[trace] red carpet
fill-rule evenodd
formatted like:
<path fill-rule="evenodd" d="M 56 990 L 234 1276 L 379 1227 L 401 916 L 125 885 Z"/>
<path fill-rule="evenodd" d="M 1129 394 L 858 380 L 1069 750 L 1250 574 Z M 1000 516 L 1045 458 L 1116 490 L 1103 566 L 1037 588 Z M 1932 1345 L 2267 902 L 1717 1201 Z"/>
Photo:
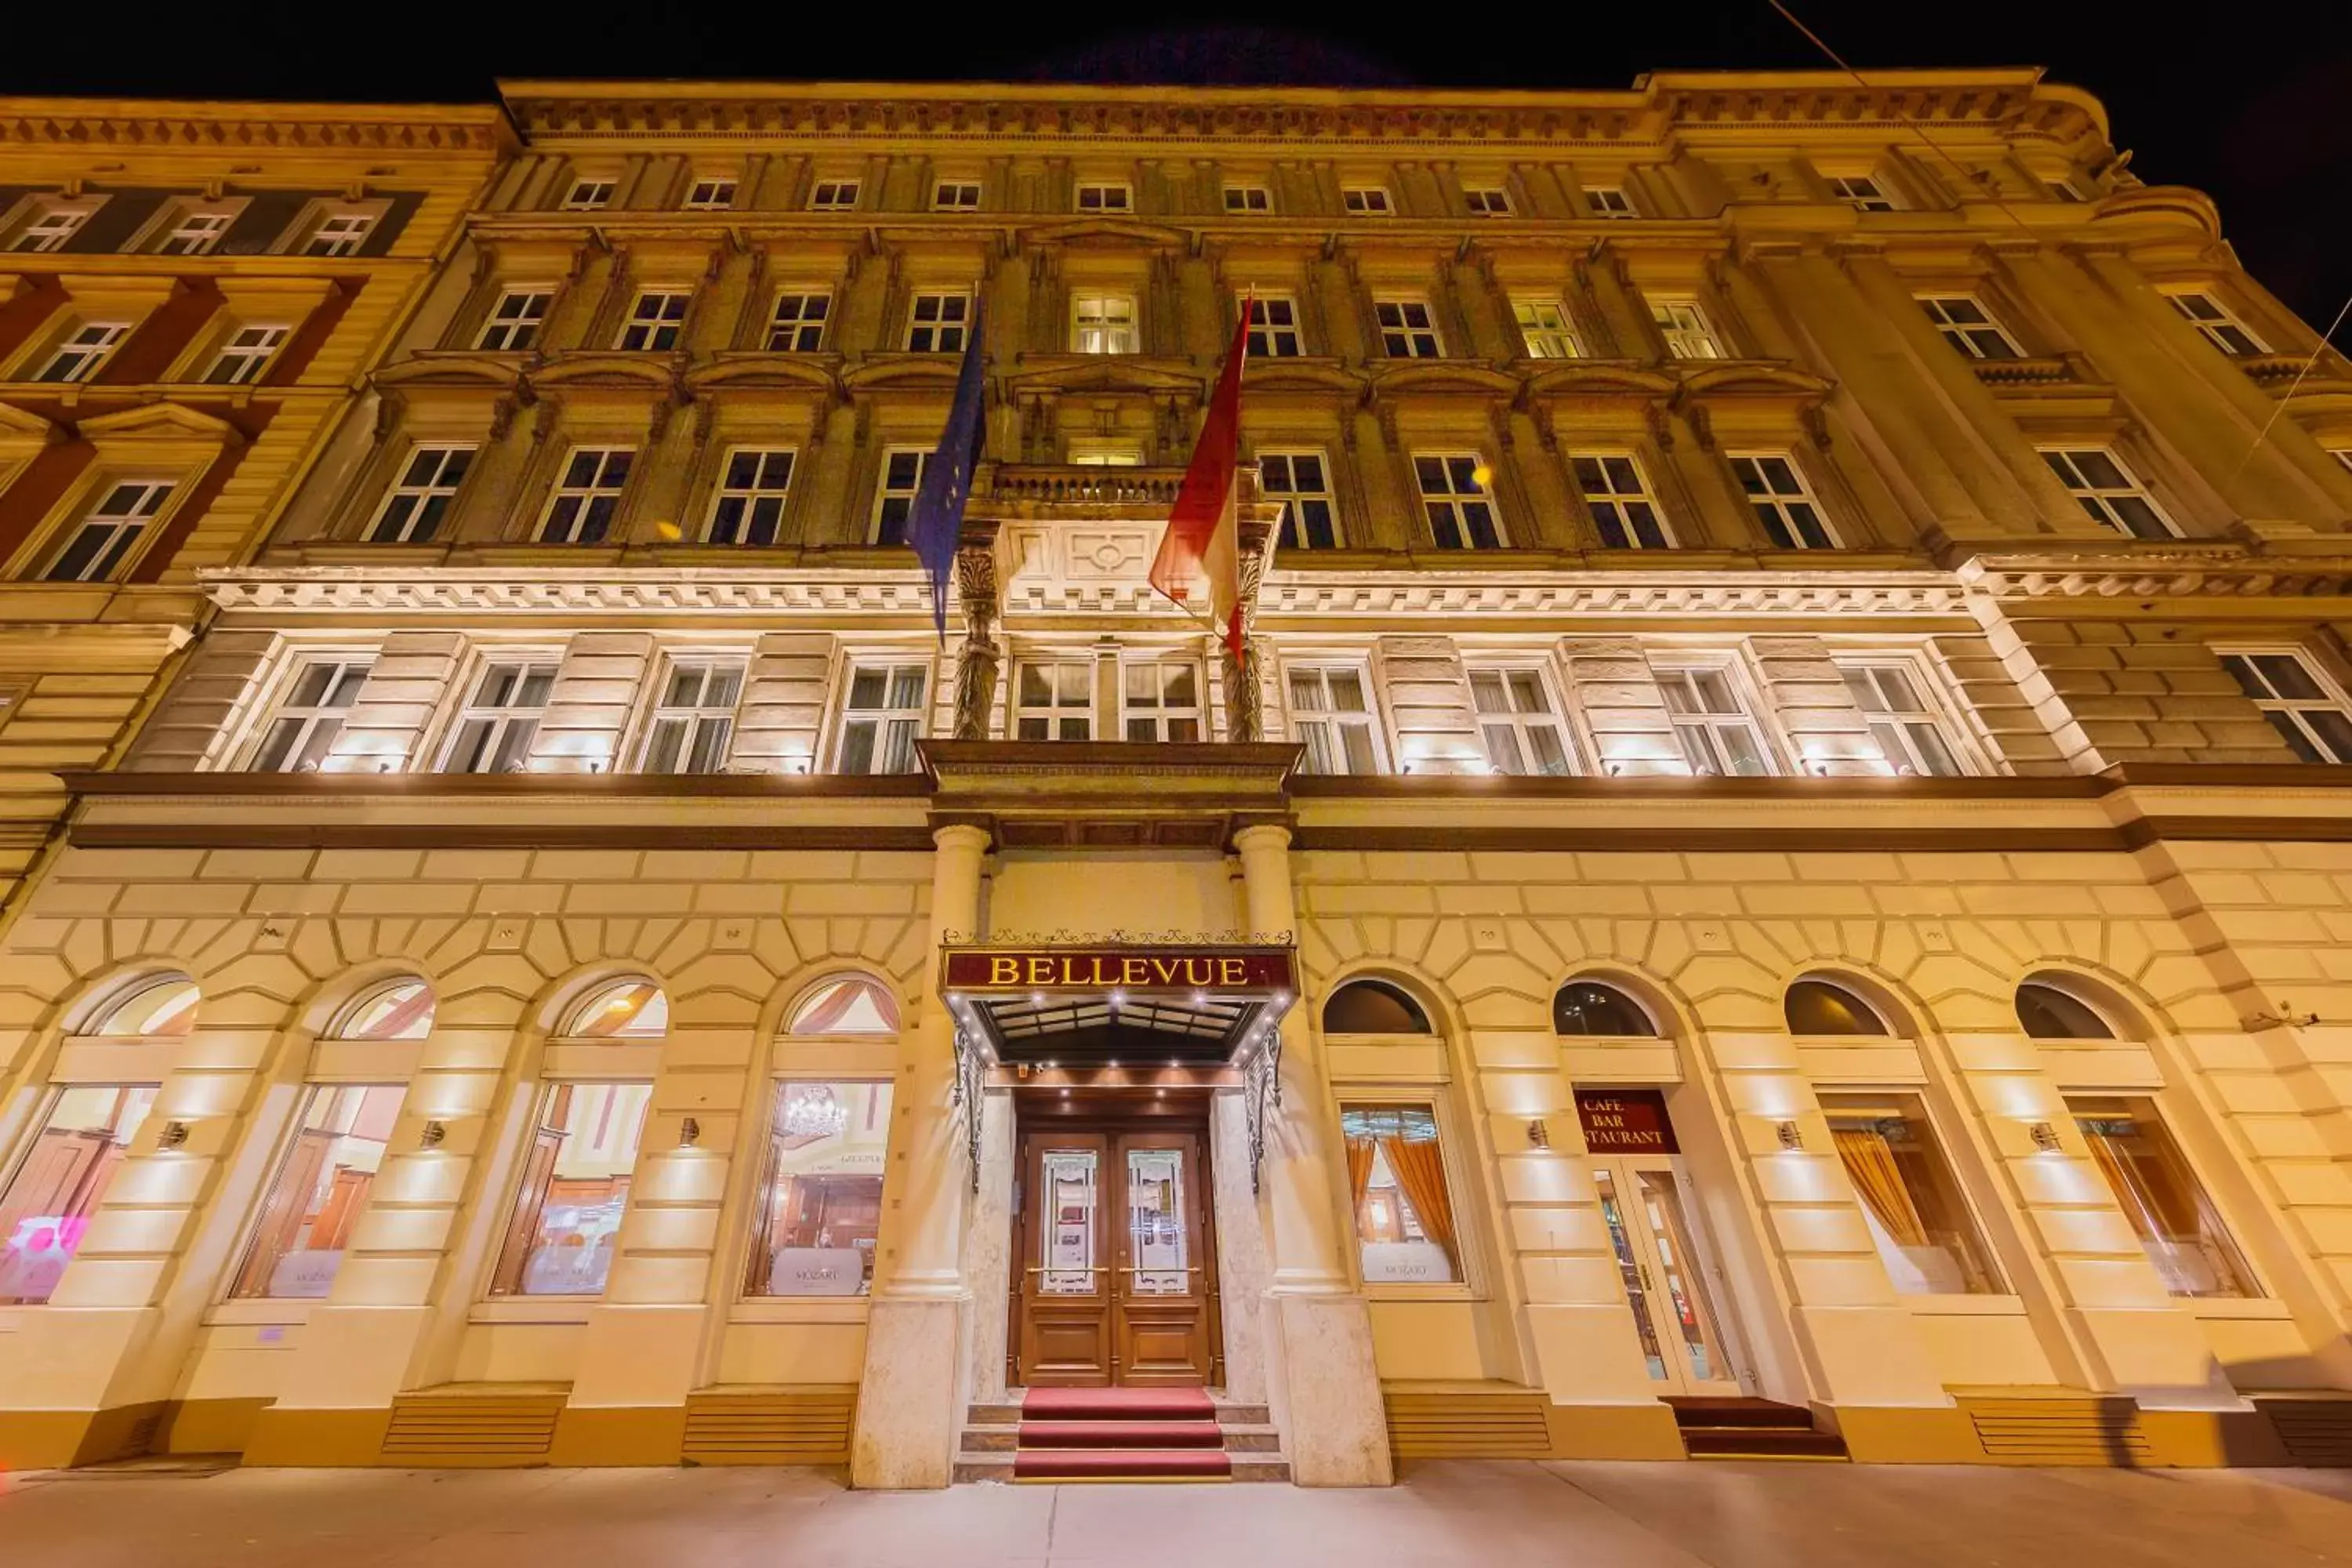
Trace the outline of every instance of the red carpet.
<path fill-rule="evenodd" d="M 1173 1421 L 1082 1420 L 1078 1421 L 1022 1422 L 1019 1430 L 1020 1447 L 1141 1449 L 1157 1447 L 1222 1448 L 1222 1431 L 1213 1422 Z"/>
<path fill-rule="evenodd" d="M 1226 1479 L 1232 1475 L 1213 1400 L 1200 1388 L 1034 1389 L 1024 1395 L 1013 1472 L 1014 1479 Z"/>

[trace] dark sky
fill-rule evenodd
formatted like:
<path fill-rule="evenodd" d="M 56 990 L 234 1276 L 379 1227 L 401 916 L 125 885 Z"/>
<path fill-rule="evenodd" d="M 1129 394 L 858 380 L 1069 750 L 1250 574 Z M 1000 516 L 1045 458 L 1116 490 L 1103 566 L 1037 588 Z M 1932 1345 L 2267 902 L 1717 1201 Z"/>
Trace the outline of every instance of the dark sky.
<path fill-rule="evenodd" d="M 1645 68 L 1825 67 L 1828 62 L 1763 0 L 1605 0 L 1605 4 L 1265 5 L 1248 14 L 1138 10 L 1122 25 L 1116 8 L 987 0 L 969 6 L 578 0 L 535 5 L 510 0 L 356 0 L 294 5 L 188 0 L 151 9 L 94 0 L 27 0 L 5 24 L 0 92 L 455 100 L 487 99 L 498 76 L 700 77 L 730 79 L 1013 79 L 1529 87 L 1623 87 Z M 2352 0 L 2242 0 L 2193 14 L 2160 0 L 1785 0 L 1854 67 L 2036 64 L 2100 94 L 2141 178 L 2204 187 L 2220 200 L 2227 232 L 2252 270 L 2321 328 L 2352 293 Z M 341 32 L 345 13 L 368 18 L 363 29 Z"/>

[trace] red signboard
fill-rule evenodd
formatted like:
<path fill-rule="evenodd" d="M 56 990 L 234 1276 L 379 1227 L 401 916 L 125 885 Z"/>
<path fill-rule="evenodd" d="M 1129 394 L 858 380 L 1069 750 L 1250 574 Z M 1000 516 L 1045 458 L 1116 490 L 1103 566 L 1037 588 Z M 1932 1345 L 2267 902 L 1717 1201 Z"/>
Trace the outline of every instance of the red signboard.
<path fill-rule="evenodd" d="M 1285 993 L 1294 990 L 1291 953 L 1285 950 L 1229 948 L 973 949 L 950 949 L 945 955 L 943 988 L 948 991 L 1139 992 Z"/>
<path fill-rule="evenodd" d="M 1597 1154 L 1676 1153 L 1678 1149 L 1662 1094 L 1654 1089 L 1576 1090 L 1575 1100 L 1589 1153 Z"/>

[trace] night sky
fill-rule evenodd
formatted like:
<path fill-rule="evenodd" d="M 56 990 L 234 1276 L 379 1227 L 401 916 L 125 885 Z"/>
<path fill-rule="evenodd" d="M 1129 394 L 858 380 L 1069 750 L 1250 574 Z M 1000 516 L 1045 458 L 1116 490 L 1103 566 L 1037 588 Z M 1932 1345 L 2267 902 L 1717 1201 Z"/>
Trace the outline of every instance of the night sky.
<path fill-rule="evenodd" d="M 1625 87 L 1643 69 L 1828 67 L 1822 54 L 1762 0 L 1609 0 L 1603 5 L 1264 5 L 1244 17 L 1210 11 L 1139 11 L 993 2 L 971 6 L 572 1 L 534 5 L 362 0 L 300 5 L 195 0 L 155 7 L 55 0 L 13 8 L 0 52 L 0 92 L 464 101 L 488 99 L 499 76 L 904 80 L 972 79 L 1397 86 Z M 2142 179 L 2207 189 L 2248 267 L 2319 328 L 2352 296 L 2352 0 L 2242 0 L 2208 9 L 2126 0 L 1785 0 L 1812 29 L 1856 68 L 2035 64 L 2101 95 Z M 364 30 L 343 32 L 344 15 L 368 16 Z"/>

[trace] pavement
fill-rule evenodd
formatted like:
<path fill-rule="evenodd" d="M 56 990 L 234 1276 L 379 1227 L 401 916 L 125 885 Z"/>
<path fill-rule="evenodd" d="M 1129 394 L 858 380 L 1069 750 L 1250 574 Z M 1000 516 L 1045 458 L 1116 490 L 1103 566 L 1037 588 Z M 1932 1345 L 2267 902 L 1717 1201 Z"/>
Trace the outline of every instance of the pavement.
<path fill-rule="evenodd" d="M 787 1568 L 1435 1568 L 1475 1563 L 1581 1568 L 2158 1568 L 2352 1564 L 2352 1470 L 2110 1470 L 1696 1462 L 1673 1464 L 1444 1461 L 1409 1466 L 1396 1489 L 1326 1492 L 1274 1485 L 973 1485 L 929 1494 L 851 1492 L 834 1470 L 756 1468 L 465 1471 L 227 1470 L 211 1474 L 51 1472 L 0 1481 L 0 1563 L 10 1568 L 727 1568 L 755 1563 Z"/>

